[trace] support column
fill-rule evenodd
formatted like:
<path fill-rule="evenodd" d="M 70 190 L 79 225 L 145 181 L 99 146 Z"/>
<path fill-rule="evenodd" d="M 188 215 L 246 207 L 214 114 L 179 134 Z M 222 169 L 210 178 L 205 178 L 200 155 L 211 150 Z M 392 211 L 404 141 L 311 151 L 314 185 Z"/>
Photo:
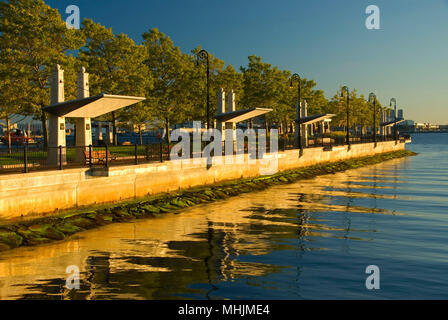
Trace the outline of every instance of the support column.
<path fill-rule="evenodd" d="M 299 143 L 298 141 L 299 137 L 298 138 L 299 132 L 299 118 L 300 118 L 302 114 L 301 105 L 298 101 L 296 104 L 296 112 L 294 126 L 294 135 L 295 147 L 298 147 Z M 301 140 L 303 141 L 303 137 L 304 133 L 302 127 L 300 127 Z M 303 147 L 303 143 L 302 141 L 302 145 Z"/>
<path fill-rule="evenodd" d="M 384 116 L 385 114 L 383 110 L 382 110 L 380 115 L 380 135 L 383 136 L 384 136 L 384 126 L 381 125 L 381 124 L 385 122 L 385 118 Z M 373 133 L 373 129 L 372 127 L 372 131 Z"/>
<path fill-rule="evenodd" d="M 225 95 L 225 91 L 221 87 L 218 92 L 217 103 L 217 115 L 220 115 L 225 113 L 226 102 Z M 216 126 L 215 128 L 221 132 L 222 137 L 222 141 L 225 141 L 225 130 L 226 126 L 225 122 L 224 122 L 217 120 L 216 122 Z"/>
<path fill-rule="evenodd" d="M 227 112 L 232 112 L 236 111 L 235 94 L 232 88 L 227 95 Z M 232 122 L 228 122 L 225 124 L 225 128 L 228 129 L 232 130 L 232 137 L 233 141 L 236 141 L 236 123 Z"/>
<path fill-rule="evenodd" d="M 106 130 L 106 143 L 110 145 L 113 145 L 113 128 L 111 124 L 109 123 L 107 123 Z"/>
<path fill-rule="evenodd" d="M 88 150 L 88 146 L 92 144 L 91 118 L 76 118 L 76 135 L 75 139 L 76 153 L 76 162 L 83 162 L 85 158 L 84 153 Z M 86 98 L 90 96 L 89 91 L 89 74 L 85 72 L 85 68 L 82 66 L 77 79 L 77 99 Z"/>
<path fill-rule="evenodd" d="M 304 124 L 302 124 L 301 130 L 302 144 L 304 147 L 308 147 L 308 125 Z M 307 103 L 304 99 L 301 105 L 302 115 L 302 119 L 306 117 L 307 117 Z"/>
<path fill-rule="evenodd" d="M 47 165 L 54 166 L 58 165 L 60 157 L 59 152 L 59 146 L 62 146 L 62 152 L 61 157 L 63 165 L 66 162 L 66 148 L 65 117 L 59 117 L 49 113 L 49 127 L 48 125 L 49 135 L 47 155 Z M 64 92 L 64 72 L 58 64 L 52 74 L 51 83 L 51 105 L 63 102 L 65 101 Z"/>
<path fill-rule="evenodd" d="M 98 131 L 97 139 L 98 141 L 97 142 L 99 146 L 103 140 L 103 134 L 102 129 L 103 129 L 102 125 L 102 121 L 98 121 L 97 124 L 97 133 Z"/>

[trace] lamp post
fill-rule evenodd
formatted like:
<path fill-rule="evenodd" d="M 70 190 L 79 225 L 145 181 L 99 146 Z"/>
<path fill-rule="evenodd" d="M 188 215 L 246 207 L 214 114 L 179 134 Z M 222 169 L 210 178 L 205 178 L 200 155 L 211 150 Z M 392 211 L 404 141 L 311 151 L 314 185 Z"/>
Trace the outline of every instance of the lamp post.
<path fill-rule="evenodd" d="M 295 141 L 295 147 L 300 149 L 301 151 L 303 147 L 302 145 L 301 132 L 301 111 L 302 113 L 301 106 L 301 80 L 300 76 L 296 73 L 294 74 L 293 74 L 290 80 L 290 87 L 293 88 L 293 81 L 297 81 L 298 83 L 298 94 L 297 101 L 298 101 L 296 109 L 296 119 L 295 119 L 297 134 L 297 141 Z"/>
<path fill-rule="evenodd" d="M 210 110 L 209 101 L 210 103 L 209 94 L 209 90 L 210 92 L 209 85 L 210 70 L 209 67 L 209 53 L 205 50 L 201 50 L 197 55 L 197 64 L 199 65 L 200 60 L 201 61 L 205 61 L 206 63 L 206 80 L 207 78 L 206 85 L 207 91 L 206 95 L 207 95 L 206 116 L 207 129 L 211 128 L 210 127 Z"/>
<path fill-rule="evenodd" d="M 394 105 L 394 138 L 396 142 L 397 140 L 397 130 L 396 126 L 397 116 L 397 109 L 396 100 L 395 98 L 391 98 L 390 103 L 390 107 L 392 107 L 392 102 Z"/>
<path fill-rule="evenodd" d="M 341 92 L 341 97 L 344 97 L 344 91 L 346 92 L 347 96 L 346 113 L 347 111 L 347 130 L 346 135 L 347 145 L 350 146 L 350 142 L 349 125 L 349 103 L 350 99 L 349 94 L 349 89 L 347 86 L 343 86 Z"/>
<path fill-rule="evenodd" d="M 369 102 L 371 102 L 371 104 L 373 99 L 373 142 L 376 144 L 376 96 L 374 93 L 370 93 L 369 96 Z"/>

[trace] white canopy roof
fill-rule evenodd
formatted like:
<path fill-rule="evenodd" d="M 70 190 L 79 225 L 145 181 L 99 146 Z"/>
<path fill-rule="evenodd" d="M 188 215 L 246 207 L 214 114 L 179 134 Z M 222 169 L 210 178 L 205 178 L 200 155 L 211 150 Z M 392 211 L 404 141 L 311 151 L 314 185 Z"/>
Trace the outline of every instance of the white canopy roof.
<path fill-rule="evenodd" d="M 45 107 L 44 111 L 55 115 L 61 117 L 84 118 L 94 118 L 107 113 L 114 111 L 145 100 L 147 98 L 141 97 L 126 96 L 103 94 L 91 97 L 78 99 L 59 103 Z"/>
<path fill-rule="evenodd" d="M 226 122 L 236 123 L 251 119 L 256 117 L 267 113 L 272 111 L 272 109 L 262 108 L 250 108 L 252 109 L 240 110 L 234 111 L 216 115 L 214 118 L 219 121 Z"/>

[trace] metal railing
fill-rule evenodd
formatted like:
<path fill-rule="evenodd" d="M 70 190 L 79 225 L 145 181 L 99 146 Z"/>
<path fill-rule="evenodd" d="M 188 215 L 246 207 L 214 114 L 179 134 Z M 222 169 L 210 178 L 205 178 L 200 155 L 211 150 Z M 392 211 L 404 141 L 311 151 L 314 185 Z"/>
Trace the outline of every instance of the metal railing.
<path fill-rule="evenodd" d="M 99 146 L 71 147 L 51 147 L 45 148 L 41 145 L 13 145 L 10 150 L 0 148 L 0 174 L 17 173 L 26 173 L 34 171 L 51 170 L 61 170 L 70 168 L 95 167 L 107 167 L 121 165 L 133 165 L 166 161 L 170 159 L 170 152 L 175 143 L 160 142 L 156 144 L 138 145 L 127 145 L 113 146 L 109 145 Z M 303 148 L 316 148 L 321 147 L 325 150 L 330 150 L 335 146 L 347 145 L 346 138 L 341 136 L 311 136 Z M 278 151 L 292 150 L 296 148 L 293 135 L 278 137 Z M 372 136 L 355 136 L 350 138 L 350 144 L 370 143 L 374 140 Z M 243 149 L 237 152 L 247 154 L 253 152 L 257 155 L 259 154 L 259 144 L 254 148 L 249 148 L 247 141 L 243 144 Z M 396 140 L 393 135 L 376 137 L 376 142 Z M 266 138 L 265 153 L 271 152 L 270 140 Z M 190 158 L 194 158 L 193 142 L 190 140 Z M 201 152 L 211 142 L 201 142 Z M 225 142 L 222 142 L 222 155 L 225 155 Z M 398 137 L 397 141 L 404 141 L 407 137 Z M 212 151 L 210 156 L 217 156 L 216 151 Z M 234 154 L 237 154 L 235 142 L 234 147 Z"/>

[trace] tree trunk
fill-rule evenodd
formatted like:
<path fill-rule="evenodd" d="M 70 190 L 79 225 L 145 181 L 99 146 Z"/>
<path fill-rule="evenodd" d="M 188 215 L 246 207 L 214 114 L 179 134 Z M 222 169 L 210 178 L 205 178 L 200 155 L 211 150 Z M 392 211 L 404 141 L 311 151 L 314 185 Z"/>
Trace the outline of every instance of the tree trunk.
<path fill-rule="evenodd" d="M 142 137 L 142 133 L 141 126 L 143 125 L 139 124 L 138 127 L 139 133 L 140 145 L 144 144 L 143 143 Z"/>
<path fill-rule="evenodd" d="M 116 128 L 116 119 L 115 112 L 112 112 L 112 118 L 113 132 L 113 136 L 112 141 L 113 139 L 113 145 L 115 146 L 117 145 L 116 132 L 117 131 Z"/>
<path fill-rule="evenodd" d="M 170 123 L 168 117 L 167 119 L 166 117 L 165 122 L 166 137 L 168 145 L 170 145 L 171 142 L 170 137 L 169 127 L 170 129 Z"/>
<path fill-rule="evenodd" d="M 6 123 L 7 129 L 6 127 L 7 137 L 8 153 L 9 154 L 11 154 L 11 140 L 10 129 L 10 125 L 9 114 L 6 114 Z"/>
<path fill-rule="evenodd" d="M 41 117 L 42 127 L 44 142 L 44 148 L 45 150 L 48 146 L 48 133 L 47 120 L 46 115 L 44 111 L 42 111 Z"/>

